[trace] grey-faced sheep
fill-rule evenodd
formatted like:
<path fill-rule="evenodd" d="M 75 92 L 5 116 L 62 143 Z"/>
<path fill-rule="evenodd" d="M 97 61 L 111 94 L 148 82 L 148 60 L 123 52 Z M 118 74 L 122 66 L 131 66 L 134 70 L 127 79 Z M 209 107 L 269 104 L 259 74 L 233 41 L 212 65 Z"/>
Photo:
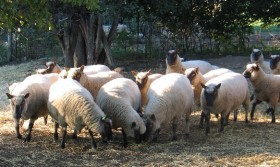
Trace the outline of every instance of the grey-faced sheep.
<path fill-rule="evenodd" d="M 152 138 L 155 142 L 157 140 L 162 124 L 167 124 L 172 122 L 172 140 L 177 140 L 176 130 L 178 122 L 183 116 L 186 122 L 186 126 L 185 130 L 187 135 L 189 134 L 190 122 L 190 116 L 192 112 L 194 102 L 193 91 L 190 83 L 186 76 L 181 74 L 175 73 L 170 73 L 172 74 L 167 74 L 161 77 L 156 80 L 151 84 L 147 94 L 148 102 L 146 106 L 145 111 L 143 118 L 147 128 L 145 135 L 142 137 L 146 140 L 152 136 Z"/>
<path fill-rule="evenodd" d="M 270 68 L 272 72 L 272 74 L 277 75 L 279 75 L 280 73 L 280 62 L 279 64 L 280 59 L 280 55 L 271 55 L 271 58 L 269 64 L 270 62 Z"/>
<path fill-rule="evenodd" d="M 135 77 L 135 81 L 139 88 L 141 93 L 141 102 L 142 106 L 145 106 L 147 103 L 147 92 L 150 85 L 153 81 L 159 78 L 164 75 L 158 73 L 154 74 L 151 74 L 151 70 L 150 70 L 143 72 L 131 71 L 132 75 Z"/>
<path fill-rule="evenodd" d="M 99 72 L 95 74 L 91 75 L 88 75 L 84 73 L 83 74 L 84 66 L 79 67 L 81 68 L 72 68 L 66 73 L 68 73 L 67 78 L 71 78 L 76 80 L 80 82 L 82 86 L 83 86 L 90 91 L 95 100 L 100 88 L 105 84 L 110 81 L 117 78 L 123 78 L 123 77 L 120 73 L 113 71 L 109 71 Z"/>
<path fill-rule="evenodd" d="M 205 84 L 201 84 L 203 88 L 201 95 L 201 105 L 202 109 L 200 125 L 202 126 L 204 119 L 206 123 L 206 134 L 210 133 L 210 113 L 217 114 L 221 114 L 220 127 L 220 131 L 224 131 L 224 126 L 227 122 L 230 112 L 237 109 L 242 104 L 245 109 L 245 121 L 248 122 L 248 118 L 247 118 L 250 102 L 250 98 L 248 84 L 245 78 L 241 74 L 231 72 L 233 73 L 226 73 L 210 80 Z M 237 120 L 236 114 L 233 120 Z"/>
<path fill-rule="evenodd" d="M 265 73 L 270 74 L 272 73 L 270 68 L 270 64 L 269 62 L 264 60 L 264 57 L 260 49 L 253 49 L 253 50 L 250 56 L 251 62 L 252 63 L 256 63 L 260 64 L 261 67 Z"/>
<path fill-rule="evenodd" d="M 29 142 L 31 138 L 31 133 L 34 123 L 35 120 L 40 117 L 47 116 L 48 114 L 47 104 L 49 91 L 49 87 L 51 86 L 51 83 L 48 78 L 43 75 L 39 74 L 35 74 L 37 75 L 32 75 L 28 77 L 22 82 L 17 85 L 10 93 L 6 93 L 7 96 L 10 101 L 10 105 L 12 110 L 13 117 L 15 122 L 15 126 L 16 134 L 17 138 L 21 138 L 21 135 L 19 131 L 19 121 L 21 117 L 24 121 L 30 119 L 28 129 L 28 131 L 24 139 L 25 142 Z"/>
<path fill-rule="evenodd" d="M 133 137 L 136 143 L 141 143 L 141 136 L 146 132 L 146 127 L 142 119 L 137 111 L 141 109 L 141 95 L 139 89 L 136 84 L 136 83 L 129 79 L 125 78 L 117 78 L 103 85 L 99 91 L 97 97 L 96 102 L 108 117 L 112 118 L 112 128 L 116 129 L 117 128 L 122 128 L 123 139 L 123 143 L 124 147 L 127 147 L 127 137 Z"/>
<path fill-rule="evenodd" d="M 96 143 L 93 136 L 93 132 L 97 132 L 101 134 L 103 140 L 111 137 L 111 120 L 107 118 L 103 111 L 100 108 L 94 101 L 90 93 L 76 81 L 72 79 L 65 79 L 55 82 L 50 88 L 48 104 L 49 113 L 55 121 L 55 128 L 54 139 L 57 140 L 58 138 L 57 127 L 58 129 L 58 123 L 62 128 L 62 132 L 63 134 L 61 144 L 61 148 L 65 148 L 65 139 L 67 131 L 67 126 L 68 126 L 77 131 L 80 131 L 82 128 L 87 127 L 92 141 L 92 148 L 97 148 Z"/>
<path fill-rule="evenodd" d="M 279 101 L 280 91 L 280 77 L 279 75 L 275 75 L 267 74 L 264 72 L 259 64 L 247 64 L 246 69 L 243 73 L 244 76 L 250 80 L 254 89 L 254 93 L 255 97 L 254 101 L 252 105 L 251 114 L 250 112 L 251 119 L 253 119 L 255 107 L 260 103 L 265 100 L 270 106 L 267 110 L 266 112 L 269 113 L 271 112 L 272 120 L 270 122 L 275 123 L 275 113 L 276 106 Z"/>

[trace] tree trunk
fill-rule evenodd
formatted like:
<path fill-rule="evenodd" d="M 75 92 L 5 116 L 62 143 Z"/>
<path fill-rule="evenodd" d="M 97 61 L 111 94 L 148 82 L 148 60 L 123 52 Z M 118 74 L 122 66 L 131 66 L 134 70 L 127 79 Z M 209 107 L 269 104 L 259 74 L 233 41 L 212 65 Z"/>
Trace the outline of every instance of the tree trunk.
<path fill-rule="evenodd" d="M 74 67 L 80 67 L 81 65 L 85 65 L 87 64 L 86 53 L 85 41 L 82 35 L 82 32 L 79 30 L 78 34 L 76 47 L 74 55 Z"/>
<path fill-rule="evenodd" d="M 11 62 L 12 60 L 12 33 L 10 29 L 8 32 L 8 40 L 7 38 L 8 44 L 7 58 L 7 62 Z"/>

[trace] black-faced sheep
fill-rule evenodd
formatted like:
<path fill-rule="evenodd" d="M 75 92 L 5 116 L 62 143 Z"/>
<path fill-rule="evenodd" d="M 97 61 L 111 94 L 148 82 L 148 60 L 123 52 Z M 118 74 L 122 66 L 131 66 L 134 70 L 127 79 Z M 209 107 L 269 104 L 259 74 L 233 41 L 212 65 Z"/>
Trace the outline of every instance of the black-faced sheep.
<path fill-rule="evenodd" d="M 82 86 L 83 86 L 90 91 L 95 100 L 100 88 L 105 84 L 110 81 L 117 78 L 123 78 L 123 77 L 120 73 L 113 71 L 109 71 L 99 72 L 95 74 L 91 75 L 88 75 L 83 72 L 84 68 L 84 66 L 79 67 L 81 68 L 71 68 L 67 73 L 67 78 L 71 78 L 76 80 L 80 82 Z"/>
<path fill-rule="evenodd" d="M 166 62 L 167 66 L 166 69 L 166 74 L 171 73 L 179 73 L 183 74 L 185 70 L 185 69 L 182 64 L 179 56 L 177 52 L 177 50 L 169 50 L 166 56 Z"/>
<path fill-rule="evenodd" d="M 93 136 L 93 131 L 101 134 L 103 140 L 111 137 L 111 120 L 107 118 L 103 111 L 100 108 L 94 101 L 90 93 L 76 81 L 72 79 L 65 79 L 55 82 L 50 88 L 48 104 L 49 113 L 56 123 L 54 137 L 56 141 L 58 138 L 57 130 L 59 124 L 62 128 L 62 132 L 63 134 L 61 144 L 61 148 L 65 148 L 65 139 L 67 130 L 67 126 L 76 131 L 80 131 L 82 128 L 87 127 L 92 140 L 92 148 L 97 148 L 96 143 Z"/>
<path fill-rule="evenodd" d="M 206 125 L 206 134 L 210 133 L 210 113 L 217 114 L 221 114 L 220 131 L 223 131 L 224 126 L 227 122 L 230 112 L 237 109 L 242 104 L 245 109 L 245 121 L 248 122 L 248 118 L 247 117 L 249 109 L 250 102 L 250 98 L 248 84 L 245 78 L 241 74 L 231 72 L 233 73 L 226 73 L 210 80 L 205 84 L 201 84 L 203 88 L 201 95 L 201 104 L 202 110 L 200 123 L 201 127 L 205 118 Z M 236 120 L 236 114 L 234 119 Z"/>
<path fill-rule="evenodd" d="M 151 70 L 150 70 L 143 72 L 131 71 L 132 75 L 135 77 L 135 81 L 139 88 L 141 93 L 141 102 L 142 106 L 145 106 L 147 103 L 147 92 L 150 85 L 153 81 L 159 78 L 164 75 L 158 73 L 154 74 L 151 74 Z"/>
<path fill-rule="evenodd" d="M 250 56 L 251 62 L 252 63 L 258 63 L 261 67 L 265 73 L 270 74 L 271 74 L 271 71 L 269 62 L 264 60 L 264 57 L 260 49 L 253 49 L 253 50 Z"/>
<path fill-rule="evenodd" d="M 141 136 L 146 132 L 146 127 L 143 121 L 138 112 L 141 108 L 141 95 L 139 89 L 136 84 L 136 83 L 129 79 L 125 78 L 117 78 L 103 85 L 100 89 L 97 97 L 96 102 L 104 112 L 107 115 L 112 119 L 112 128 L 116 129 L 117 128 L 122 128 L 123 140 L 124 147 L 127 147 L 127 136 L 134 138 L 136 143 L 141 142 Z"/>
<path fill-rule="evenodd" d="M 32 75 L 28 77 L 22 82 L 17 85 L 10 93 L 6 93 L 7 96 L 10 101 L 10 105 L 12 110 L 13 117 L 15 122 L 15 126 L 16 134 L 17 138 L 21 138 L 21 135 L 19 131 L 19 121 L 21 117 L 24 121 L 30 119 L 28 129 L 28 131 L 24 139 L 25 142 L 29 142 L 31 138 L 31 133 L 34 123 L 35 120 L 40 117 L 47 116 L 48 114 L 47 104 L 49 91 L 49 87 L 51 86 L 51 83 L 49 79 L 45 76 L 40 74 L 35 74 L 37 75 Z"/>
<path fill-rule="evenodd" d="M 267 74 L 264 72 L 259 64 L 247 64 L 246 69 L 243 73 L 244 76 L 250 80 L 254 89 L 255 100 L 254 101 L 252 105 L 251 114 L 251 119 L 253 119 L 255 107 L 260 103 L 265 100 L 270 106 L 267 110 L 266 112 L 269 113 L 271 112 L 272 120 L 270 122 L 275 123 L 275 113 L 276 106 L 279 101 L 280 91 L 280 77 L 279 75 L 275 75 Z"/>
<path fill-rule="evenodd" d="M 190 83 L 186 76 L 181 74 L 175 73 L 170 73 L 172 74 L 167 74 L 159 78 L 152 83 L 149 88 L 147 96 L 148 100 L 143 118 L 147 128 L 145 135 L 143 136 L 147 141 L 151 135 L 153 140 L 157 140 L 162 124 L 167 124 L 172 122 L 172 141 L 177 139 L 176 131 L 178 122 L 184 116 L 186 123 L 185 133 L 188 135 L 190 131 L 190 116 L 192 112 L 194 102 L 193 91 Z"/>
<path fill-rule="evenodd" d="M 280 73 L 280 62 L 279 64 L 280 59 L 280 55 L 271 55 L 270 64 L 270 68 L 272 72 L 272 74 L 277 75 L 279 75 Z"/>

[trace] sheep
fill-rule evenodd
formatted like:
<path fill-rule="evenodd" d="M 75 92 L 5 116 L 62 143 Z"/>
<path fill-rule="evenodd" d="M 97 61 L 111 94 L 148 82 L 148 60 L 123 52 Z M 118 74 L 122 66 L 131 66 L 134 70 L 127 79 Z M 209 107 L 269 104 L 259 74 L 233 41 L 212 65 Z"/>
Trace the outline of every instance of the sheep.
<path fill-rule="evenodd" d="M 141 109 L 141 96 L 140 91 L 137 86 L 135 82 L 130 79 L 124 78 L 117 78 L 103 85 L 100 89 L 97 96 L 96 102 L 108 117 L 112 118 L 112 128 L 114 129 L 118 128 L 122 128 L 123 142 L 123 146 L 127 148 L 127 136 L 134 138 L 136 143 L 141 143 L 141 136 L 146 132 L 146 127 L 142 119 L 137 111 Z"/>
<path fill-rule="evenodd" d="M 222 132 L 224 129 L 224 127 L 227 123 L 228 117 L 231 111 L 236 109 L 242 104 L 245 110 L 245 122 L 248 123 L 248 113 L 250 102 L 250 96 L 249 91 L 248 84 L 245 78 L 241 74 L 232 72 L 233 73 L 226 73 L 210 80 L 204 84 L 200 84 L 203 88 L 201 95 L 201 106 L 202 110 L 201 115 L 200 126 L 204 126 L 203 125 L 204 118 L 206 123 L 206 136 L 210 131 L 210 113 L 217 114 L 221 114 L 220 127 L 219 131 Z M 234 121 L 236 121 L 237 117 L 235 112 Z"/>
<path fill-rule="evenodd" d="M 147 94 L 148 102 L 146 106 L 145 111 L 143 118 L 147 128 L 146 132 L 143 136 L 144 140 L 148 140 L 151 136 L 153 141 L 157 140 L 162 124 L 166 124 L 172 121 L 172 140 L 176 140 L 177 138 L 176 132 L 177 124 L 180 119 L 184 115 L 186 123 L 186 135 L 189 135 L 190 129 L 189 131 L 190 123 L 189 118 L 192 112 L 194 102 L 193 91 L 190 83 L 186 76 L 176 73 L 170 73 L 172 74 L 167 74 L 163 76 L 152 82 L 150 86 Z"/>
<path fill-rule="evenodd" d="M 84 73 L 83 74 L 84 66 L 79 67 L 81 68 L 71 68 L 67 73 L 67 78 L 71 78 L 76 80 L 80 82 L 82 86 L 83 86 L 90 91 L 90 92 L 94 98 L 95 99 L 96 99 L 98 92 L 101 87 L 101 86 L 110 81 L 117 78 L 123 78 L 123 77 L 120 73 L 113 71 L 109 71 L 99 72 L 95 74 L 91 75 L 88 75 Z"/>
<path fill-rule="evenodd" d="M 58 141 L 58 136 L 57 129 L 59 124 L 62 128 L 62 139 L 60 147 L 65 149 L 65 139 L 67 131 L 67 126 L 68 126 L 77 131 L 80 131 L 82 128 L 87 127 L 92 141 L 92 148 L 97 148 L 97 146 L 93 136 L 93 132 L 97 132 L 101 134 L 103 141 L 111 136 L 111 121 L 94 101 L 91 95 L 88 90 L 81 86 L 80 83 L 72 79 L 63 79 L 65 80 L 60 80 L 55 83 L 50 87 L 48 105 L 49 113 L 55 121 L 55 128 L 54 139 Z"/>
<path fill-rule="evenodd" d="M 135 77 L 135 81 L 137 84 L 140 90 L 141 94 L 141 102 L 143 108 L 147 103 L 147 92 L 150 85 L 153 81 L 159 78 L 164 75 L 158 73 L 154 74 L 151 74 L 151 68 L 150 70 L 143 72 L 131 71 L 132 75 Z"/>
<path fill-rule="evenodd" d="M 28 77 L 23 81 L 18 84 L 10 93 L 6 93 L 7 96 L 10 102 L 10 104 L 12 111 L 13 117 L 15 122 L 15 126 L 16 136 L 17 138 L 21 139 L 22 137 L 19 131 L 19 121 L 21 117 L 24 120 L 30 119 L 28 129 L 28 131 L 24 139 L 24 142 L 29 142 L 31 138 L 31 133 L 35 120 L 40 117 L 47 116 L 48 112 L 47 105 L 48 96 L 49 92 L 49 88 L 51 85 L 51 83 L 47 77 L 43 75 L 39 74 L 35 74 Z"/>
<path fill-rule="evenodd" d="M 166 56 L 166 63 L 167 65 L 166 70 L 166 74 L 171 73 L 179 73 L 183 74 L 185 70 L 185 69 L 182 64 L 179 56 L 177 53 L 177 50 L 169 50 Z"/>
<path fill-rule="evenodd" d="M 191 60 L 187 61 L 181 62 L 184 68 L 186 69 L 190 68 L 194 68 L 199 67 L 201 73 L 204 74 L 210 71 L 211 70 L 213 70 L 219 68 L 218 66 L 214 66 L 214 65 L 212 66 L 209 62 L 201 60 Z"/>
<path fill-rule="evenodd" d="M 253 120 L 255 107 L 263 101 L 266 101 L 269 105 L 270 107 L 266 110 L 266 114 L 271 112 L 272 120 L 271 118 L 271 123 L 275 123 L 275 114 L 276 106 L 279 100 L 280 90 L 280 76 L 278 75 L 266 74 L 263 70 L 259 64 L 247 64 L 246 69 L 243 73 L 244 76 L 250 80 L 254 89 L 254 93 L 255 97 L 252 107 L 250 115 L 251 116 L 251 120 Z"/>
<path fill-rule="evenodd" d="M 279 75 L 280 73 L 280 62 L 279 64 L 280 59 L 280 55 L 271 55 L 271 58 L 269 64 L 270 62 L 270 67 L 272 74 L 277 75 Z"/>
<path fill-rule="evenodd" d="M 56 62 L 48 61 L 47 63 L 46 61 L 45 67 L 46 65 L 46 69 L 36 69 L 36 73 L 39 74 L 43 74 L 54 73 L 58 73 L 58 74 L 63 70 Z"/>
<path fill-rule="evenodd" d="M 264 61 L 264 57 L 260 49 L 253 49 L 253 50 L 250 56 L 251 62 L 252 63 L 256 63 L 260 64 L 261 67 L 265 73 L 270 74 L 272 73 L 270 67 L 270 65 L 268 61 Z"/>
<path fill-rule="evenodd" d="M 221 68 L 212 70 L 203 75 L 201 73 L 199 67 L 195 67 L 197 68 L 190 68 L 185 70 L 185 74 L 188 78 L 189 79 L 192 86 L 194 92 L 195 104 L 199 106 L 200 104 L 200 99 L 202 88 L 200 84 L 201 83 L 205 84 L 207 81 L 211 79 L 220 75 L 225 74 L 223 73 L 234 72 L 230 70 L 225 68 Z"/>

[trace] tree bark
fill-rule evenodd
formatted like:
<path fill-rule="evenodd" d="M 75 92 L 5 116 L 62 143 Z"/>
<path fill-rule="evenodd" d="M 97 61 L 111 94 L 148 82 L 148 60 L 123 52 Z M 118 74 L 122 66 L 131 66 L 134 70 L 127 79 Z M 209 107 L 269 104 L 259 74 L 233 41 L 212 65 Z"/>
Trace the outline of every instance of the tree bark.
<path fill-rule="evenodd" d="M 7 38 L 8 44 L 7 58 L 7 62 L 11 62 L 12 60 L 12 33 L 10 29 L 8 32 L 8 40 Z"/>
<path fill-rule="evenodd" d="M 74 56 L 74 67 L 80 67 L 81 65 L 85 65 L 87 64 L 86 53 L 85 41 L 83 37 L 82 33 L 79 29 L 78 33 L 77 42 L 75 51 Z"/>

